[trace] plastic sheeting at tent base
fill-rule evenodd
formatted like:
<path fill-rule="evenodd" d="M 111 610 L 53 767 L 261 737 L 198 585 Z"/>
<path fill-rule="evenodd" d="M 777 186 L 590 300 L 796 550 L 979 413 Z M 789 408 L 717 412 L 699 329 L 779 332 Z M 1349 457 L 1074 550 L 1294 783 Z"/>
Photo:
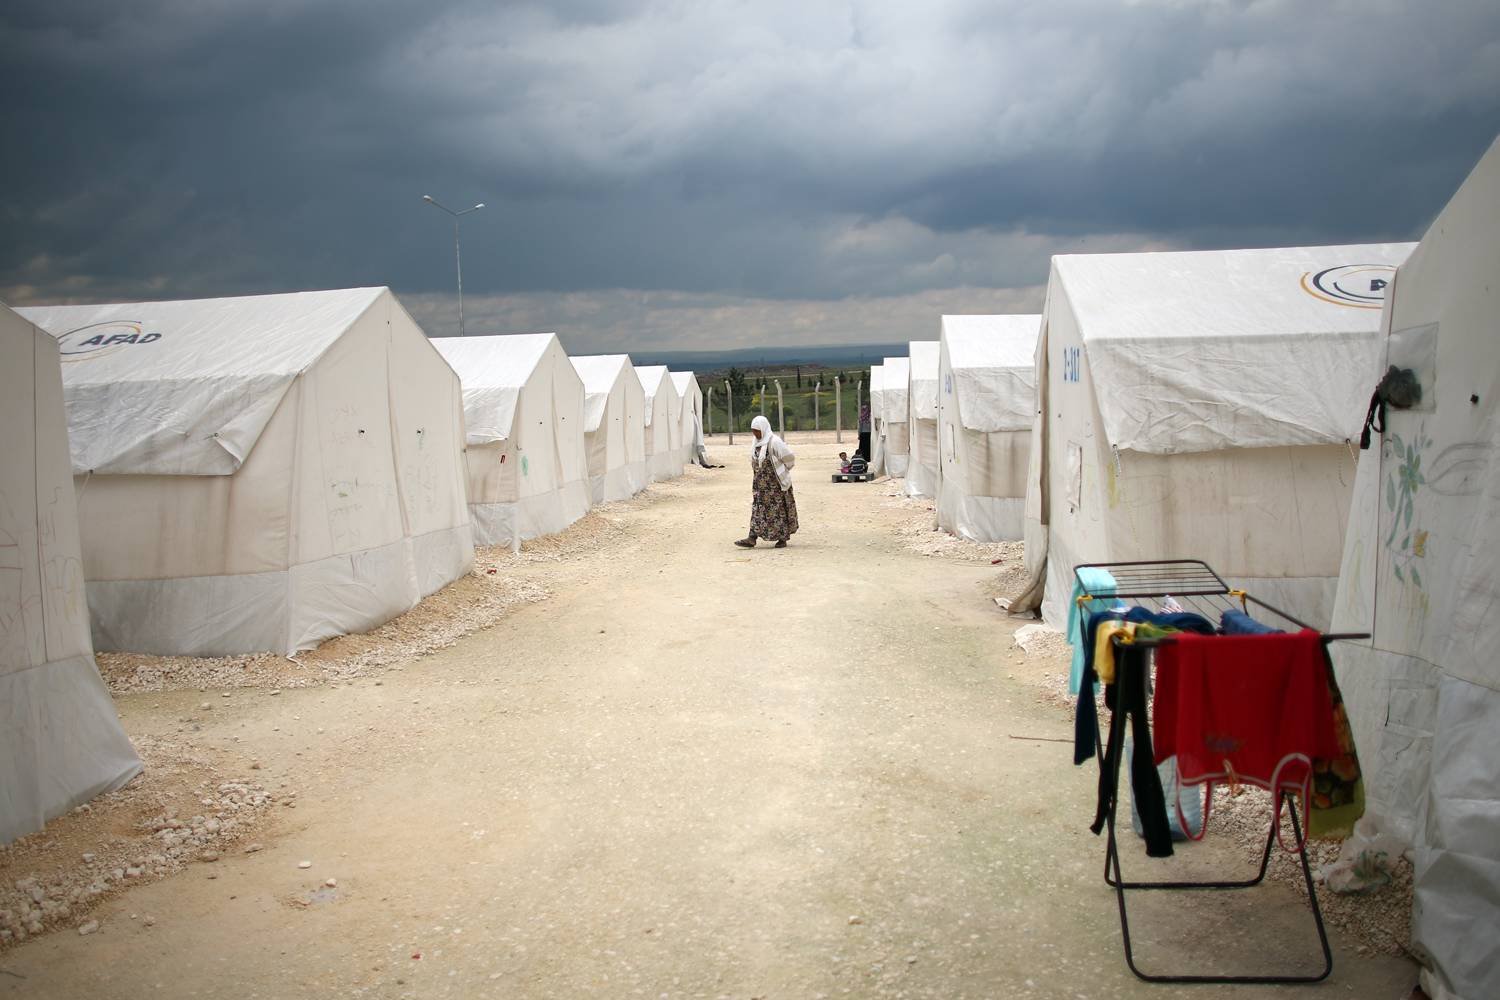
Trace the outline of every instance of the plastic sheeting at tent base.
<path fill-rule="evenodd" d="M 984 542 L 1021 539 L 1024 529 L 1024 499 L 964 495 L 948 487 L 946 480 L 940 488 L 936 506 L 939 525 L 947 531 L 971 541 Z"/>
<path fill-rule="evenodd" d="M 627 499 L 644 489 L 648 482 L 645 462 L 641 461 L 612 469 L 606 473 L 591 477 L 589 487 L 591 500 L 593 504 L 617 501 Z"/>
<path fill-rule="evenodd" d="M 353 553 L 347 553 L 277 571 L 207 577 L 95 581 L 86 590 L 98 648 L 173 655 L 222 656 L 257 651 L 309 650 L 329 638 L 363 632 L 410 610 L 417 602 L 468 572 L 473 565 L 471 527 L 467 524 Z"/>
<path fill-rule="evenodd" d="M 45 822 L 103 793 L 121 787 L 142 771 L 142 764 L 123 733 L 114 706 L 90 655 L 80 655 L 16 673 L 0 674 L 0 796 L 0 845 L 42 828 Z"/>
<path fill-rule="evenodd" d="M 516 501 L 470 504 L 470 515 L 474 525 L 476 546 L 504 546 L 546 535 L 561 532 L 586 514 L 590 505 L 589 485 L 583 482 L 562 484 L 555 492 L 525 497 Z"/>

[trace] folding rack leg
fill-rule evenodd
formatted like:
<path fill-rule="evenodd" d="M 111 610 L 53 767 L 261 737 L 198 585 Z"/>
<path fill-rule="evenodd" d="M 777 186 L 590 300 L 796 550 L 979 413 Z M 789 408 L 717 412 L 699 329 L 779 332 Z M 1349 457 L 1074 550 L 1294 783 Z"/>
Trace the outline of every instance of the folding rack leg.
<path fill-rule="evenodd" d="M 1324 961 L 1321 971 L 1313 975 L 1267 976 L 1193 974 L 1177 975 L 1157 975 L 1141 971 L 1134 959 L 1125 894 L 1126 889 L 1157 890 L 1192 889 L 1234 889 L 1251 887 L 1264 881 L 1275 840 L 1278 816 L 1273 817 L 1257 875 L 1248 881 L 1216 882 L 1127 882 L 1122 878 L 1116 829 L 1119 784 L 1125 726 L 1122 719 L 1121 724 L 1111 727 L 1111 772 L 1109 779 L 1106 817 L 1107 833 L 1105 868 L 1105 880 L 1116 892 L 1126 962 L 1133 974 L 1146 982 L 1184 984 L 1301 984 L 1322 982 L 1332 971 L 1332 955 L 1305 848 L 1299 855 L 1310 906 Z M 1301 844 L 1302 833 L 1295 800 L 1290 794 L 1280 792 L 1290 816 L 1295 838 Z"/>

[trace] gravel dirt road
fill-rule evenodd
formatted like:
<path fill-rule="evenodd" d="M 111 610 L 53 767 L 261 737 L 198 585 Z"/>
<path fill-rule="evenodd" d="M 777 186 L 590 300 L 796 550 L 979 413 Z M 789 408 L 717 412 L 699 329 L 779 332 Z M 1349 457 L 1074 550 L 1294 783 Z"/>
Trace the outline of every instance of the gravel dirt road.
<path fill-rule="evenodd" d="M 1139 983 L 1123 963 L 1114 897 L 1101 880 L 1102 842 L 1088 832 L 1097 770 L 1071 765 L 1070 720 L 1024 677 L 1009 622 L 984 592 L 996 566 L 914 553 L 893 528 L 910 514 L 880 486 L 831 485 L 834 444 L 793 440 L 801 530 L 787 550 L 733 548 L 749 517 L 746 447 L 710 446 L 728 469 L 695 472 L 634 510 L 592 551 L 515 567 L 550 590 L 550 599 L 517 606 L 495 626 L 406 665 L 335 686 L 237 691 L 200 718 L 199 742 L 259 761 L 266 786 L 295 788 L 295 808 L 280 808 L 256 838 L 265 845 L 112 897 L 92 912 L 98 931 L 52 933 L 0 954 L 0 997 L 183 998 L 364 997 L 647 998 L 988 997 L 1206 997 L 1207 991 Z M 1139 959 L 1155 968 L 1313 963 L 1315 944 L 1304 905 L 1284 886 L 1267 886 L 1235 898 L 1143 899 L 1133 913 Z M 1397 957 L 1357 955 L 1337 938 L 1334 979 L 1318 989 L 1242 988 L 1237 997 L 1400 997 L 1414 980 L 1413 965 Z M 170 737 L 205 696 L 195 690 L 123 695 L 120 709 L 132 735 Z M 1207 845 L 1183 852 L 1179 873 L 1223 858 Z M 1144 870 L 1144 851 L 1127 832 L 1125 864 Z"/>

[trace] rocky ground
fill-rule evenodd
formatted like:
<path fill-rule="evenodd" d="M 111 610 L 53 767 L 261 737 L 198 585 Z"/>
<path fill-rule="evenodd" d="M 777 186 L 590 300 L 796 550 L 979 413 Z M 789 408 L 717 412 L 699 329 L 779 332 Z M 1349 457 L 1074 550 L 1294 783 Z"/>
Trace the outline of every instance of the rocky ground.
<path fill-rule="evenodd" d="M 694 473 L 520 553 L 487 553 L 455 602 L 366 636 L 337 641 L 289 666 L 130 663 L 110 670 L 124 724 L 149 764 L 145 778 L 0 854 L 9 941 L 0 946 L 0 997 L 631 997 L 706 998 L 859 997 L 1198 997 L 1203 991 L 1146 985 L 1124 967 L 1113 895 L 1100 878 L 1101 842 L 1087 831 L 1095 775 L 1071 765 L 1070 718 L 1034 680 L 1058 667 L 1015 646 L 1016 627 L 986 593 L 1016 550 L 979 551 L 913 530 L 926 511 L 876 485 L 831 485 L 833 442 L 798 439 L 797 496 L 803 529 L 787 550 L 733 548 L 747 518 L 747 449 L 710 446 L 729 468 Z M 1268 960 L 1310 965 L 1306 907 L 1293 891 L 1274 883 L 1240 899 L 1143 900 L 1132 916 L 1141 960 L 1159 967 L 1204 957 L 1239 968 Z M 1402 996 L 1414 980 L 1413 966 L 1334 929 L 1335 974 L 1316 995 Z M 1242 862 L 1229 838 L 1193 854 L 1203 864 Z M 1241 997 L 1311 997 L 1315 991 L 1248 987 Z M 1126 864 L 1145 862 L 1126 839 Z"/>

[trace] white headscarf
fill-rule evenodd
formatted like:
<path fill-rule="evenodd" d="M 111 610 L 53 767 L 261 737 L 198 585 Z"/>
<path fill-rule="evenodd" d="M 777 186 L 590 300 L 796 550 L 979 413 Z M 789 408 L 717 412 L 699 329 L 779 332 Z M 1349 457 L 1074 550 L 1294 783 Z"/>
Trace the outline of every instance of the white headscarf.
<path fill-rule="evenodd" d="M 752 431 L 758 430 L 762 433 L 752 446 L 753 460 L 758 463 L 771 459 L 783 492 L 791 487 L 791 470 L 795 462 L 794 452 L 780 437 L 774 434 L 769 421 L 763 414 L 754 418 L 751 425 Z"/>
<path fill-rule="evenodd" d="M 758 462 L 762 462 L 770 451 L 770 443 L 773 436 L 772 428 L 768 419 L 765 415 L 758 415 L 751 422 L 752 436 L 752 451 L 754 459 Z M 753 432 L 759 430 L 760 434 L 757 438 Z"/>

